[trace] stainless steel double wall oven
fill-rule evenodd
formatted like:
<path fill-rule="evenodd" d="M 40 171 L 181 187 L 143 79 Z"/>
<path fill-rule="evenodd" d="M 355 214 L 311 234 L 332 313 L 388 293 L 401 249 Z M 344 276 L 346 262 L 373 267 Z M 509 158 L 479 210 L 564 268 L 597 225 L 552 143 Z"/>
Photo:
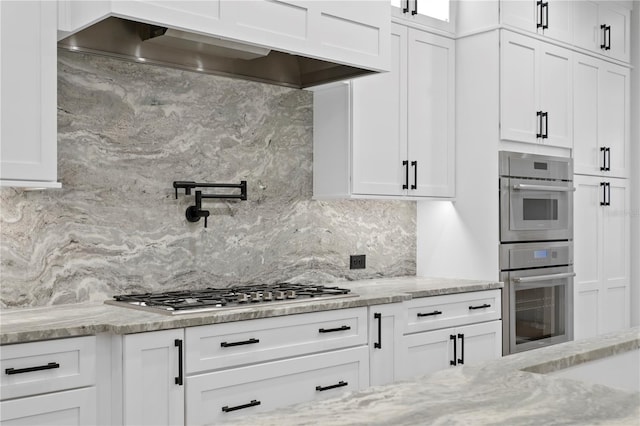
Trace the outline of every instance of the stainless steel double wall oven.
<path fill-rule="evenodd" d="M 573 225 L 573 164 L 571 158 L 544 156 L 503 151 L 499 153 L 500 191 L 500 279 L 506 284 L 503 293 L 503 354 L 506 355 L 573 339 Z"/>

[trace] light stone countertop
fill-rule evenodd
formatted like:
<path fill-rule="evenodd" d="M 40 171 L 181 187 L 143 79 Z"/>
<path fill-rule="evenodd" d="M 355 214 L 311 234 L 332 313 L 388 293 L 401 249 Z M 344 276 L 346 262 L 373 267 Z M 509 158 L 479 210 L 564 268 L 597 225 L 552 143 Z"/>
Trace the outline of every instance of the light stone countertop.
<path fill-rule="evenodd" d="M 353 297 L 315 301 L 309 300 L 278 305 L 251 306 L 229 310 L 177 315 L 173 316 L 127 308 L 107 305 L 101 302 L 86 303 L 33 308 L 7 309 L 0 311 L 0 344 L 9 344 L 110 332 L 116 334 L 125 334 L 204 325 L 321 311 L 384 304 L 404 301 L 413 298 L 503 288 L 503 283 L 489 281 L 411 277 L 399 277 L 346 282 L 342 281 L 328 284 L 351 289 L 358 297 Z"/>
<path fill-rule="evenodd" d="M 510 426 L 539 425 L 615 425 L 640 426 L 640 393 L 620 390 L 600 385 L 537 373 L 546 373 L 635 349 L 640 348 L 640 328 L 636 327 L 604 336 L 565 343 L 513 355 L 476 365 L 448 369 L 413 380 L 348 393 L 340 397 L 294 405 L 281 410 L 244 417 L 224 424 L 271 426 L 310 425 L 417 425 L 506 425 Z"/>

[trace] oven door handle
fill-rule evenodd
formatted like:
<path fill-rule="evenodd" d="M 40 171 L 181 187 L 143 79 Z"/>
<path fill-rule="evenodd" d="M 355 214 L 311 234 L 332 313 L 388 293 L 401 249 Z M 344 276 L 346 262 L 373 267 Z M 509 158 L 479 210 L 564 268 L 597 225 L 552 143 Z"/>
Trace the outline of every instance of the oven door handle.
<path fill-rule="evenodd" d="M 511 280 L 516 283 L 524 283 L 540 281 L 556 279 L 576 277 L 576 272 L 571 272 L 569 273 L 562 273 L 545 275 L 541 275 L 526 277 L 515 277 Z"/>
<path fill-rule="evenodd" d="M 563 187 L 543 185 L 523 184 L 514 184 L 513 187 L 514 190 L 525 190 L 542 191 L 565 192 L 573 192 L 576 190 L 575 187 Z"/>

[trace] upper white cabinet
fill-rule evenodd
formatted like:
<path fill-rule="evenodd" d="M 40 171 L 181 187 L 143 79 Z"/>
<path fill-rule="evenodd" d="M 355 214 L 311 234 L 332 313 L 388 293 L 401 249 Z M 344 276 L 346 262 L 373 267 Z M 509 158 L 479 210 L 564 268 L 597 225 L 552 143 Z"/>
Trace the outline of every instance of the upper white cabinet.
<path fill-rule="evenodd" d="M 1 99 L 0 116 L 0 185 L 5 186 L 57 188 L 61 186 L 57 181 L 57 90 L 56 33 L 57 22 L 56 2 L 44 1 L 1 1 L 0 6 L 1 79 L 0 86 Z"/>
<path fill-rule="evenodd" d="M 574 2 L 574 45 L 626 62 L 630 62 L 630 10 L 609 1 L 593 1 L 586 0 Z"/>
<path fill-rule="evenodd" d="M 60 10 L 60 37 L 66 36 L 110 15 L 218 37 L 234 41 L 317 58 L 373 70 L 388 70 L 389 52 L 389 5 L 379 1 L 356 0 L 340 2 L 330 1 L 280 1 L 258 0 L 237 1 L 229 0 L 189 1 L 107 1 L 97 2 L 64 0 Z"/>
<path fill-rule="evenodd" d="M 508 31 L 501 31 L 500 127 L 501 139 L 521 142 L 540 143 L 556 146 L 570 148 L 573 144 L 572 51 Z"/>
<path fill-rule="evenodd" d="M 573 36 L 573 21 L 572 12 L 573 6 L 571 1 L 557 0 L 537 1 L 539 0 L 521 0 L 519 1 L 502 1 L 500 7 L 502 23 L 540 34 L 554 39 L 570 43 Z"/>
<path fill-rule="evenodd" d="M 605 61 L 576 53 L 574 67 L 574 169 L 577 174 L 599 175 L 617 177 L 628 177 L 629 172 L 630 142 L 630 89 L 630 69 Z"/>
<path fill-rule="evenodd" d="M 408 22 L 419 24 L 453 33 L 455 33 L 455 12 L 456 2 L 449 0 L 391 0 L 392 17 L 400 18 Z"/>
<path fill-rule="evenodd" d="M 356 79 L 347 84 L 340 84 L 317 89 L 314 94 L 314 196 L 318 198 L 390 196 L 395 197 L 453 197 L 455 190 L 454 155 L 455 144 L 454 101 L 455 49 L 453 40 L 401 25 L 392 24 L 391 37 L 391 72 Z"/>
<path fill-rule="evenodd" d="M 575 311 L 574 328 L 574 339 L 581 339 L 629 327 L 630 321 L 630 204 L 629 183 L 627 179 L 615 179 L 577 175 L 575 179 L 576 192 L 574 202 L 574 245 L 575 249 L 574 264 L 576 275 L 574 283 L 574 307 Z"/>

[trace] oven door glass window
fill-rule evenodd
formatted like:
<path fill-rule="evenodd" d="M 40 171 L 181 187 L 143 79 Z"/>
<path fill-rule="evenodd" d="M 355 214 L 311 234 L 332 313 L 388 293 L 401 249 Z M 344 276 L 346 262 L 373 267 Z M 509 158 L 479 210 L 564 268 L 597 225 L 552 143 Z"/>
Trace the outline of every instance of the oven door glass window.
<path fill-rule="evenodd" d="M 510 189 L 510 231 L 560 230 L 568 230 L 571 214 L 572 216 L 571 199 L 570 192 L 515 189 Z"/>

